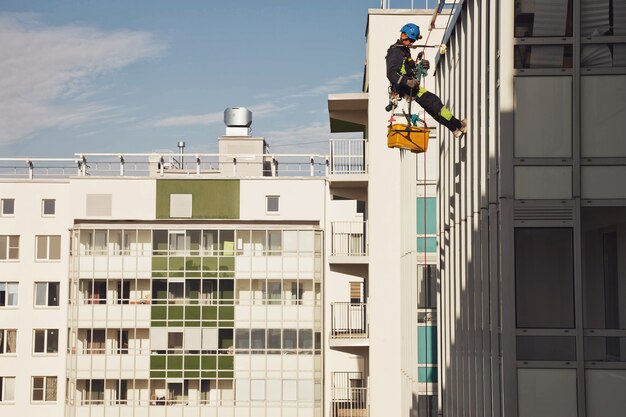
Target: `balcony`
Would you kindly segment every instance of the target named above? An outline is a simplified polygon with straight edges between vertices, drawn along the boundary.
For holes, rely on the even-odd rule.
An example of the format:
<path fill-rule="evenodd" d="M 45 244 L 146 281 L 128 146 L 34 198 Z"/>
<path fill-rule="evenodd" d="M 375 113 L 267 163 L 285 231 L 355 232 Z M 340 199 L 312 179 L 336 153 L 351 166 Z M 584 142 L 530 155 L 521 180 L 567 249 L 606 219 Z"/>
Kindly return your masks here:
<path fill-rule="evenodd" d="M 367 384 L 361 372 L 332 372 L 331 401 L 331 417 L 367 417 L 369 414 L 368 405 Z"/>
<path fill-rule="evenodd" d="M 368 178 L 366 154 L 367 142 L 365 139 L 330 139 L 330 146 L 329 169 L 329 177 L 330 185 L 338 192 L 336 189 L 358 189 L 366 192 Z"/>
<path fill-rule="evenodd" d="M 329 346 L 336 349 L 341 350 L 352 348 L 361 348 L 369 346 L 367 307 L 367 303 L 337 302 L 331 304 L 331 331 L 330 335 Z"/>
<path fill-rule="evenodd" d="M 331 229 L 332 239 L 331 246 L 331 250 L 329 262 L 339 264 L 366 264 L 370 261 L 368 260 L 367 241 L 367 221 L 359 222 L 331 222 Z"/>

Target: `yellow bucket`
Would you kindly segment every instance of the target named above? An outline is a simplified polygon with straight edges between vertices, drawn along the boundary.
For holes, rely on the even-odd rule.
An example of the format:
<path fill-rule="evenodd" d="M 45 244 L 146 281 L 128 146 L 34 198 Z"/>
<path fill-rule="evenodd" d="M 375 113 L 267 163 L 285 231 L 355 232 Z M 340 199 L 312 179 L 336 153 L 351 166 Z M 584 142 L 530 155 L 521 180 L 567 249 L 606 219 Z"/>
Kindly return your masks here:
<path fill-rule="evenodd" d="M 428 141 L 430 129 L 423 127 L 419 127 L 411 126 L 407 128 L 407 125 L 401 124 L 390 124 L 388 128 L 387 143 L 389 148 L 399 148 L 409 150 L 415 153 L 421 153 L 426 151 L 428 146 Z"/>

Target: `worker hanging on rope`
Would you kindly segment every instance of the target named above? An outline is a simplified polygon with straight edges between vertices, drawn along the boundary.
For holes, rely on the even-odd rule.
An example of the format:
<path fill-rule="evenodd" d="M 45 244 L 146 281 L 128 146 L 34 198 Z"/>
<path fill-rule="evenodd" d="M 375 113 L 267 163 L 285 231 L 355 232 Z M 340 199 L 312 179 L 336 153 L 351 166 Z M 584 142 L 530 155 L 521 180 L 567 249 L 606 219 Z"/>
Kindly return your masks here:
<path fill-rule="evenodd" d="M 408 101 L 415 100 L 429 114 L 437 121 L 449 129 L 457 139 L 467 132 L 466 119 L 460 120 L 456 119 L 448 108 L 444 106 L 439 97 L 428 91 L 420 83 L 420 79 L 429 68 L 429 61 L 423 58 L 423 51 L 418 55 L 419 65 L 411 57 L 410 47 L 413 43 L 422 38 L 419 27 L 411 22 L 400 28 L 401 35 L 397 42 L 389 47 L 386 57 L 387 77 L 391 83 L 390 92 L 390 103 L 386 111 L 394 110 L 397 100 L 404 98 Z"/>

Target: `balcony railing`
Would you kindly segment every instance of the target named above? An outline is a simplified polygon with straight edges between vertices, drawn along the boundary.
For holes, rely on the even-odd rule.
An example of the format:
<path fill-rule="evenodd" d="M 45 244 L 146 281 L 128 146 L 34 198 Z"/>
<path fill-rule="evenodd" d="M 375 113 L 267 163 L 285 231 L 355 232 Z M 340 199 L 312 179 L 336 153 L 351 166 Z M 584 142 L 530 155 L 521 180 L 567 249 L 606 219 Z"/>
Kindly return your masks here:
<path fill-rule="evenodd" d="M 361 372 L 335 372 L 332 374 L 331 399 L 331 413 L 332 417 L 368 417 L 368 399 L 366 382 Z"/>
<path fill-rule="evenodd" d="M 367 303 L 336 302 L 331 304 L 331 338 L 368 338 L 368 328 Z"/>
<path fill-rule="evenodd" d="M 330 139 L 330 174 L 361 174 L 366 173 L 366 164 L 365 155 L 366 143 L 365 139 Z"/>
<path fill-rule="evenodd" d="M 331 256 L 338 256 L 342 257 L 349 256 L 367 256 L 367 243 L 366 239 L 367 225 L 366 221 L 360 222 L 332 222 L 331 226 L 332 232 L 332 239 Z"/>

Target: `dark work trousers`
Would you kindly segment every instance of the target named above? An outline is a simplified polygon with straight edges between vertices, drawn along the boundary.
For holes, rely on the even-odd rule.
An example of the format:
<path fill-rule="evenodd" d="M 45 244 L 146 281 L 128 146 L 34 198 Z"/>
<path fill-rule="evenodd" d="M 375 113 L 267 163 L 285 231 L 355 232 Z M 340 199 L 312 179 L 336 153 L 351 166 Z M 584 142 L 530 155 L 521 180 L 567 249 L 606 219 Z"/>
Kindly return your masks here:
<path fill-rule="evenodd" d="M 410 95 L 414 97 L 414 100 L 432 117 L 438 122 L 446 127 L 453 132 L 462 127 L 461 122 L 453 116 L 449 109 L 444 106 L 439 97 L 420 86 L 417 95 L 412 89 Z"/>

